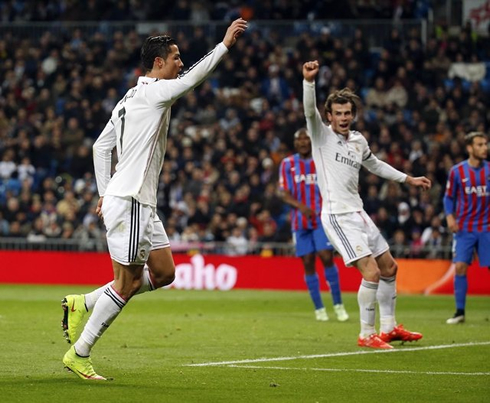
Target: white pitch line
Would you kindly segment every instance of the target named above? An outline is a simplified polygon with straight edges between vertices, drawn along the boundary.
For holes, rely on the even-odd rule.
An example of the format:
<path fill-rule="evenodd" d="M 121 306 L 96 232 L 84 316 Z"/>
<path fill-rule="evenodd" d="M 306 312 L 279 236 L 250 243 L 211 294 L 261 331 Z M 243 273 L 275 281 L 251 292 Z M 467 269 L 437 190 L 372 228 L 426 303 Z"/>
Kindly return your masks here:
<path fill-rule="evenodd" d="M 400 349 L 378 350 L 363 350 L 351 352 L 345 352 L 325 354 L 305 355 L 284 357 L 266 358 L 250 359 L 230 361 L 212 362 L 192 364 L 186 364 L 183 366 L 195 367 L 218 366 L 223 366 L 235 364 L 243 364 L 263 362 L 288 361 L 293 360 L 323 358 L 345 356 L 369 354 L 394 353 L 414 351 L 433 350 L 451 348 L 477 346 L 490 345 L 490 341 L 488 342 L 457 343 L 446 345 L 441 345 L 422 347 L 411 347 Z"/>
<path fill-rule="evenodd" d="M 469 376 L 490 376 L 490 372 L 477 372 L 473 373 L 461 372 L 447 372 L 425 371 L 392 370 L 383 370 L 361 369 L 333 368 L 293 368 L 289 367 L 265 366 L 241 365 L 227 365 L 227 367 L 234 368 L 257 369 L 262 369 L 287 370 L 310 371 L 344 372 L 357 372 L 378 373 L 401 374 L 430 375 L 446 375 Z"/>

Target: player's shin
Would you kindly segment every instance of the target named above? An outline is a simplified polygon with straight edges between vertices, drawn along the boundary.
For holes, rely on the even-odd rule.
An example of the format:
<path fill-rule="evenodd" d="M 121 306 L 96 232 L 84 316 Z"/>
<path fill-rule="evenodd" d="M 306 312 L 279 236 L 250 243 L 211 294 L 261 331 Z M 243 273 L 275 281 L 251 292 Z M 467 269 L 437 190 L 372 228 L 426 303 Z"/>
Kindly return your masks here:
<path fill-rule="evenodd" d="M 391 277 L 381 277 L 377 293 L 377 300 L 379 305 L 380 317 L 380 332 L 389 333 L 396 325 L 395 315 L 396 297 L 396 276 Z"/>
<path fill-rule="evenodd" d="M 107 288 L 95 304 L 93 312 L 88 321 L 79 339 L 75 344 L 75 351 L 81 356 L 89 356 L 92 348 L 98 340 L 116 318 L 127 303 L 116 293 L 112 287 L 107 287 Z"/>
<path fill-rule="evenodd" d="M 338 272 L 338 268 L 334 265 L 330 267 L 325 267 L 324 271 L 326 279 L 330 288 L 333 302 L 334 305 L 342 304 L 340 285 L 339 277 Z"/>
<path fill-rule="evenodd" d="M 359 288 L 358 295 L 358 301 L 360 312 L 361 331 L 360 333 L 361 337 L 367 337 L 372 334 L 376 333 L 375 326 L 376 304 L 376 295 L 378 287 L 378 283 L 367 281 L 363 279 Z"/>

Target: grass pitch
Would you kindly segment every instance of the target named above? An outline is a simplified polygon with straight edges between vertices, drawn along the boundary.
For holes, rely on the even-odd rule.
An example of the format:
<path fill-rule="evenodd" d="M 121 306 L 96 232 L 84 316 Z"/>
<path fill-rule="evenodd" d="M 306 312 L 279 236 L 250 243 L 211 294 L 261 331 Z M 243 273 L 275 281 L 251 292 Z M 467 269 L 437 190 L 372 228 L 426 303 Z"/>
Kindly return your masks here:
<path fill-rule="evenodd" d="M 344 294 L 344 303 L 351 317 L 345 324 L 335 321 L 329 294 L 323 296 L 331 318 L 328 323 L 315 322 L 312 305 L 306 292 L 233 291 L 225 292 L 162 290 L 135 297 L 95 347 L 92 356 L 96 372 L 115 379 L 108 382 L 88 382 L 63 370 L 62 357 L 69 346 L 62 337 L 60 300 L 65 294 L 88 292 L 92 288 L 80 287 L 0 285 L 0 402 L 58 402 L 69 403 L 97 401 L 114 402 L 409 402 L 490 402 L 490 297 L 468 297 L 466 324 L 448 327 L 444 322 L 453 312 L 453 298 L 449 296 L 398 296 L 397 319 L 409 329 L 423 332 L 424 338 L 416 343 L 394 343 L 395 349 L 389 352 L 357 348 L 356 343 L 359 327 L 356 294 Z"/>

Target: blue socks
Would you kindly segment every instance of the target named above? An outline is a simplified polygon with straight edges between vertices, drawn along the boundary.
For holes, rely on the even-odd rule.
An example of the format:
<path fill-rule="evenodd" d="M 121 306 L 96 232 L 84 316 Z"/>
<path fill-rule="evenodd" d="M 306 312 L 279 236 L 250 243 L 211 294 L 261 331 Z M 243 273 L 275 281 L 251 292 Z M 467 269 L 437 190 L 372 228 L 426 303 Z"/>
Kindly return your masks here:
<path fill-rule="evenodd" d="M 315 308 L 316 309 L 320 309 L 324 307 L 321 297 L 319 279 L 317 274 L 316 273 L 312 275 L 305 275 L 305 281 L 310 294 L 310 296 L 314 304 Z"/>
<path fill-rule="evenodd" d="M 465 309 L 466 297 L 468 286 L 467 277 L 466 275 L 460 276 L 455 274 L 454 281 L 454 290 L 456 305 L 456 310 L 464 312 Z"/>
<path fill-rule="evenodd" d="M 324 269 L 325 277 L 329 285 L 334 305 L 342 304 L 340 285 L 338 271 L 337 267 L 334 265 Z M 319 279 L 318 274 L 315 274 L 309 275 L 305 275 L 305 281 L 309 291 L 310 295 L 316 309 L 324 308 L 324 305 L 321 297 Z"/>
<path fill-rule="evenodd" d="M 334 265 L 330 267 L 325 267 L 324 271 L 326 279 L 329 285 L 334 305 L 342 304 L 340 285 L 337 267 Z"/>

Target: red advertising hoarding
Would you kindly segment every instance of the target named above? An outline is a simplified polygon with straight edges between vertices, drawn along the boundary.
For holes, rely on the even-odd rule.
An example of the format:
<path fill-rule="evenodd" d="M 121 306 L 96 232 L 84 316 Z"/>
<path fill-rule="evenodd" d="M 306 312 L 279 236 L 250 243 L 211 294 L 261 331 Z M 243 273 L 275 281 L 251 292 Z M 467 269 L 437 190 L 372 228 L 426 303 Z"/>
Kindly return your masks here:
<path fill-rule="evenodd" d="M 175 254 L 176 278 L 172 286 L 179 289 L 196 289 L 219 290 L 243 289 L 305 290 L 301 259 L 293 257 L 279 257 L 204 255 Z M 14 251 L 0 251 L 0 283 L 21 284 L 59 284 L 102 285 L 113 279 L 109 254 L 93 253 Z M 440 293 L 449 294 L 453 292 L 449 260 L 399 260 L 398 291 L 402 293 Z M 468 272 L 469 294 L 490 294 L 490 271 L 473 263 Z M 345 267 L 341 259 L 336 259 L 339 268 L 342 290 L 348 292 L 357 292 L 361 277 L 356 269 Z M 322 288 L 327 290 L 322 271 L 318 260 L 318 272 L 322 280 Z"/>

